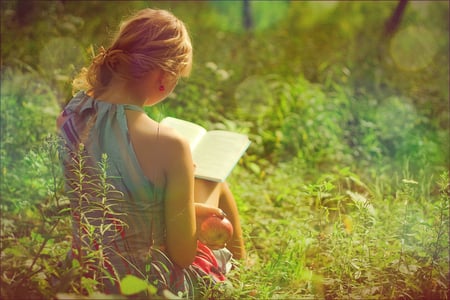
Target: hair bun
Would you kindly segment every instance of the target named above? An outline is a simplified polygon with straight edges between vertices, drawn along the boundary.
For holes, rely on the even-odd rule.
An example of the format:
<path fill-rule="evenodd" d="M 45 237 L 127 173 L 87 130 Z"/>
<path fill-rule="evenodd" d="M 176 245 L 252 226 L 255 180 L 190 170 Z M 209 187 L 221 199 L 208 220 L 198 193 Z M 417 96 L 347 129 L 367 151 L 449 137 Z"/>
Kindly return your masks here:
<path fill-rule="evenodd" d="M 126 52 L 120 49 L 106 49 L 102 46 L 100 49 L 98 56 L 98 64 L 106 66 L 113 71 L 116 67 L 117 65 L 120 61 L 120 55 L 125 53 Z"/>

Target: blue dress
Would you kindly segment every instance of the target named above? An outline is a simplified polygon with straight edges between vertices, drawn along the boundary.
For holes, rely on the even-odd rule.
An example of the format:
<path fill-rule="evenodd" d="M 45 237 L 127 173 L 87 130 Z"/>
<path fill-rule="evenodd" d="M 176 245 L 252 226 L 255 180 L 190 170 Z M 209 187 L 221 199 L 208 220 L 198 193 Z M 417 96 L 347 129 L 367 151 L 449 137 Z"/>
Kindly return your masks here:
<path fill-rule="evenodd" d="M 148 280 L 160 292 L 166 289 L 177 295 L 192 298 L 196 298 L 201 287 L 213 285 L 225 280 L 225 273 L 231 257 L 229 250 L 212 251 L 199 242 L 197 254 L 193 264 L 187 268 L 181 268 L 171 261 L 165 251 L 164 188 L 159 188 L 146 178 L 139 164 L 128 134 L 126 110 L 144 111 L 141 107 L 123 104 L 113 104 L 95 99 L 80 91 L 67 105 L 58 119 L 58 125 L 62 143 L 62 160 L 66 183 L 66 192 L 71 202 L 73 240 L 71 254 L 72 258 L 78 260 L 86 276 L 97 280 L 104 291 L 110 293 L 120 293 L 120 279 L 129 274 Z"/>

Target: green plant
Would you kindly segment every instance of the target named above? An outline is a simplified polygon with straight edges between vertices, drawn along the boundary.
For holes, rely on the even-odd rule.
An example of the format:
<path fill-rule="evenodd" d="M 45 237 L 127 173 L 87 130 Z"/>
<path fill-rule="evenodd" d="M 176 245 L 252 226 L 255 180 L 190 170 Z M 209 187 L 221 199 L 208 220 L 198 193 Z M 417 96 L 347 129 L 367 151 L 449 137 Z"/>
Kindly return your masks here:
<path fill-rule="evenodd" d="M 449 181 L 449 176 L 448 172 L 444 172 L 438 178 L 437 183 L 439 190 L 439 196 L 431 209 L 429 219 L 420 223 L 422 226 L 422 251 L 418 252 L 416 257 L 420 265 L 417 271 L 418 277 L 422 279 L 419 285 L 423 293 L 424 299 L 435 298 L 446 299 L 448 296 L 448 287 L 449 271 L 447 263 L 449 258 L 448 247 L 449 231 L 448 233 L 449 219 L 449 194 L 450 190 Z"/>
<path fill-rule="evenodd" d="M 448 219 L 448 195 L 442 192 L 449 182 L 444 173 L 435 185 L 423 172 L 417 175 L 421 182 L 413 180 L 414 174 L 406 165 L 400 180 L 391 180 L 389 188 L 381 188 L 376 184 L 367 184 L 347 167 L 323 174 L 317 178 L 305 179 L 305 172 L 295 160 L 290 163 L 278 164 L 275 173 L 268 168 L 262 180 L 245 172 L 234 175 L 231 182 L 236 188 L 247 234 L 249 253 L 253 263 L 252 267 L 241 266 L 237 294 L 247 298 L 288 298 L 312 295 L 329 299 L 344 298 L 394 298 L 415 299 L 444 298 L 448 268 L 444 262 L 448 258 L 446 239 Z M 434 194 L 438 186 L 441 191 L 440 195 Z M 432 263 L 432 257 L 438 259 Z"/>
<path fill-rule="evenodd" d="M 71 175 L 67 184 L 72 188 L 68 198 L 73 202 L 72 209 L 73 222 L 76 222 L 79 247 L 76 249 L 72 249 L 74 258 L 72 266 L 79 270 L 79 277 L 74 288 L 80 294 L 86 293 L 91 294 L 97 291 L 105 291 L 105 281 L 120 281 L 115 272 L 111 273 L 107 272 L 112 266 L 108 258 L 112 247 L 107 241 L 121 234 L 119 229 L 127 226 L 121 218 L 122 214 L 117 208 L 123 200 L 123 194 L 114 188 L 110 181 L 112 177 L 108 175 L 107 155 L 103 154 L 97 166 L 92 163 L 92 158 L 86 155 L 83 144 L 80 144 L 79 150 L 74 154 L 69 153 L 64 159 L 69 159 L 72 167 L 70 171 Z"/>
<path fill-rule="evenodd" d="M 31 195 L 35 193 L 35 199 L 30 198 L 18 204 L 13 202 L 3 202 L 2 212 L 1 243 L 2 262 L 1 267 L 3 274 L 1 281 L 2 287 L 1 291 L 3 299 L 18 299 L 26 297 L 35 298 L 48 298 L 53 296 L 52 287 L 52 278 L 60 272 L 58 266 L 60 258 L 66 254 L 69 244 L 65 238 L 68 232 L 67 227 L 69 223 L 67 211 L 61 191 L 62 183 L 58 162 L 58 139 L 50 135 L 39 147 L 27 154 L 25 158 L 27 175 L 31 177 L 22 178 L 21 184 L 17 183 L 16 187 L 20 187 Z M 32 186 L 26 184 L 26 181 L 33 182 L 35 191 Z M 35 174 L 30 174 L 30 170 L 34 170 Z M 32 176 L 36 176 L 36 180 L 32 180 Z M 27 188 L 32 190 L 27 192 Z"/>

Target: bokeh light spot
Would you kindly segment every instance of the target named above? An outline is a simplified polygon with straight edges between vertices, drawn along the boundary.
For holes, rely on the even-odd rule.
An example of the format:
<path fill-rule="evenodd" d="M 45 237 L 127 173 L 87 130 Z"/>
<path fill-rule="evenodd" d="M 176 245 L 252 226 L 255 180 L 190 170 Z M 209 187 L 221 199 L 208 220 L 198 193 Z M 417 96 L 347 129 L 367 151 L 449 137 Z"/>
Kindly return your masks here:
<path fill-rule="evenodd" d="M 390 45 L 390 54 L 395 63 L 399 68 L 411 71 L 416 71 L 428 66 L 431 62 L 438 49 L 437 36 L 425 28 L 416 26 L 410 26 L 398 32 L 392 39 Z"/>

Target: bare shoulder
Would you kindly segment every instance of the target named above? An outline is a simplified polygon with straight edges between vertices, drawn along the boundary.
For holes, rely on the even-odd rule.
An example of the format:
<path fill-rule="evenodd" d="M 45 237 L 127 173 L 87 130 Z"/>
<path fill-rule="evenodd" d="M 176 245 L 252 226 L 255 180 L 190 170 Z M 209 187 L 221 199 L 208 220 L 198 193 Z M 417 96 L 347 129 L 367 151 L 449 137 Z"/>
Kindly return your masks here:
<path fill-rule="evenodd" d="M 128 116 L 128 123 L 130 138 L 139 161 L 145 173 L 154 173 L 153 169 L 157 166 L 163 169 L 167 172 L 177 172 L 179 168 L 186 164 L 192 164 L 192 160 L 189 143 L 175 131 L 169 127 L 163 125 L 153 120 L 144 114 L 130 113 Z"/>
<path fill-rule="evenodd" d="M 178 151 L 185 152 L 190 152 L 190 147 L 187 140 L 176 132 L 175 130 L 162 124 L 159 124 L 158 131 L 158 142 L 164 149 L 164 151 L 169 151 L 169 152 L 173 151 L 178 152 Z"/>
<path fill-rule="evenodd" d="M 128 114 L 128 125 L 131 138 L 136 140 L 137 142 L 145 144 L 146 146 L 150 146 L 157 142 L 159 143 L 163 143 L 163 145 L 172 146 L 183 145 L 187 142 L 179 134 L 169 127 L 163 125 L 155 121 L 149 117 L 145 114 L 141 113 L 136 113 L 132 112 Z"/>

